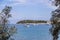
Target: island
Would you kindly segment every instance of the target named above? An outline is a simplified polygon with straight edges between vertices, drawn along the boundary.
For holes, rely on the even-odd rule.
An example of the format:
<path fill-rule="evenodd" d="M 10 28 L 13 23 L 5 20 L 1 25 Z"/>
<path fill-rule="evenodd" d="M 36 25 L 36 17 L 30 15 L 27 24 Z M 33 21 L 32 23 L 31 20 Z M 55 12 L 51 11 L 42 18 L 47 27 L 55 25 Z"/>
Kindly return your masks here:
<path fill-rule="evenodd" d="M 28 23 L 28 24 L 31 23 L 35 23 L 33 24 L 37 23 L 35 24 L 40 23 L 47 23 L 47 21 L 43 20 L 20 20 L 22 21 L 18 21 L 17 24 L 21 24 L 19 23 L 23 24 Z"/>

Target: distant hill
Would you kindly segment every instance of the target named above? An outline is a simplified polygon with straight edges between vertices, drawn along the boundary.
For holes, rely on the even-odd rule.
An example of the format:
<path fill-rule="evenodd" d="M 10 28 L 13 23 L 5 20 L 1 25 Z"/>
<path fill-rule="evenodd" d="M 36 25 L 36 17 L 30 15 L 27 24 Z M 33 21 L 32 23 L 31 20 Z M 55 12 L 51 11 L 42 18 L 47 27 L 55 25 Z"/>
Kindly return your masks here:
<path fill-rule="evenodd" d="M 22 21 L 18 21 L 17 24 L 23 23 L 21 24 L 28 23 L 47 23 L 47 21 L 41 20 L 20 20 Z"/>

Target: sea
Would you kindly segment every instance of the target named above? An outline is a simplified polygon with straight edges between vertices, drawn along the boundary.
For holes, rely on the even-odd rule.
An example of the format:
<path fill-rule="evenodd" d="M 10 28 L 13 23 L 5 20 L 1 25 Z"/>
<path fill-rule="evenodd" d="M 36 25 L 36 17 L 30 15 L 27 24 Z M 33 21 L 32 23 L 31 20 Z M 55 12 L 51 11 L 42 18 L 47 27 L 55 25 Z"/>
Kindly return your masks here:
<path fill-rule="evenodd" d="M 17 29 L 17 33 L 14 34 L 13 37 L 15 40 L 52 40 L 52 36 L 49 30 L 51 27 L 51 25 L 47 24 L 41 24 L 35 25 L 31 24 L 31 25 L 19 24 L 17 24 L 15 25 Z"/>

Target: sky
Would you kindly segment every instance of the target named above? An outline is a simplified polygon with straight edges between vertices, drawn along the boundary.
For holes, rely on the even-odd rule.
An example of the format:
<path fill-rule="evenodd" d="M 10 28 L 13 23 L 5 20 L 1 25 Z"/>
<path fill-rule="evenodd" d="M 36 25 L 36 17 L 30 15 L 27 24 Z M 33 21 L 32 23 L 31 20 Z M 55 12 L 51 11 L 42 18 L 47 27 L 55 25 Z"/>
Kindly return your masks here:
<path fill-rule="evenodd" d="M 56 7 L 52 5 L 52 1 L 51 3 L 52 0 L 0 0 L 0 12 L 1 12 L 3 8 L 7 5 L 12 7 L 12 9 L 10 13 L 11 15 L 12 13 L 12 17 L 9 19 L 11 22 L 12 23 L 16 23 L 17 21 L 24 20 L 49 20 L 51 16 L 51 11 L 53 11 Z"/>

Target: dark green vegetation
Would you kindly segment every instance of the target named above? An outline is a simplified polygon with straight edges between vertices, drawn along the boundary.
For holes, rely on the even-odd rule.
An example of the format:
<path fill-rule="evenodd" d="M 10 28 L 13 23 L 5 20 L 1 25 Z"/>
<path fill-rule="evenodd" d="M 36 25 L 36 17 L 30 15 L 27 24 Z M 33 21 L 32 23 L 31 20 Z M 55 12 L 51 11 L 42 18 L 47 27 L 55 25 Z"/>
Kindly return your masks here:
<path fill-rule="evenodd" d="M 21 20 L 23 21 L 18 21 L 17 24 L 22 23 L 47 23 L 47 21 L 41 20 Z"/>
<path fill-rule="evenodd" d="M 12 15 L 8 13 L 11 11 L 12 7 L 8 6 L 6 6 L 2 11 L 0 14 L 0 40 L 15 40 L 11 38 L 10 38 L 16 31 L 16 30 L 15 26 L 9 27 L 9 24 L 8 26 L 9 22 L 8 20 L 11 16 Z"/>
<path fill-rule="evenodd" d="M 53 35 L 53 40 L 58 40 L 60 32 L 60 0 L 54 0 L 54 2 L 55 6 L 59 6 L 58 7 L 56 10 L 52 11 L 52 16 L 50 21 L 51 21 L 52 28 L 51 26 L 50 30 L 52 37 Z"/>

